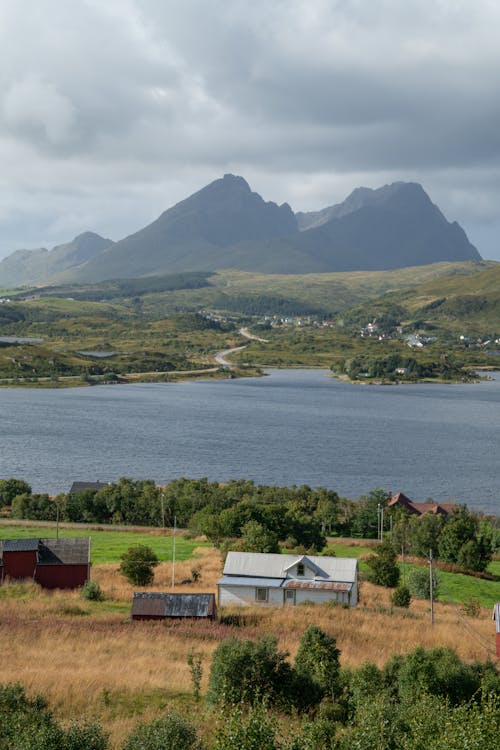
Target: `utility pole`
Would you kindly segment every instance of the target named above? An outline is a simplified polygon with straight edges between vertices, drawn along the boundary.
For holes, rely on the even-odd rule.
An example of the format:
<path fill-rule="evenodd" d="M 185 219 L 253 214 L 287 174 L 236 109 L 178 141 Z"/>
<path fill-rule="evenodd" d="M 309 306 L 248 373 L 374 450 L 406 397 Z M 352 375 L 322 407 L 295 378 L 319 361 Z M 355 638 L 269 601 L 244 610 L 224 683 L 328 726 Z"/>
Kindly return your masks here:
<path fill-rule="evenodd" d="M 405 584 L 405 568 L 404 549 L 404 542 L 403 540 L 401 547 L 401 557 L 402 567 L 402 571 L 403 587 Z"/>
<path fill-rule="evenodd" d="M 56 500 L 56 539 L 59 539 L 59 500 Z"/>
<path fill-rule="evenodd" d="M 430 613 L 431 625 L 435 624 L 434 623 L 434 616 L 433 595 L 433 569 L 432 565 L 433 561 L 433 554 L 431 548 L 429 552 L 430 588 Z"/>
<path fill-rule="evenodd" d="M 165 530 L 165 520 L 164 499 L 164 493 L 162 488 L 160 495 L 161 505 L 161 514 L 163 533 Z"/>
<path fill-rule="evenodd" d="M 174 520 L 173 543 L 172 566 L 172 590 L 174 590 L 175 584 L 175 566 L 176 544 L 176 516 L 174 516 Z"/>
<path fill-rule="evenodd" d="M 381 538 L 381 507 L 380 503 L 378 503 L 377 508 L 377 517 L 378 525 L 377 538 L 380 542 Z"/>

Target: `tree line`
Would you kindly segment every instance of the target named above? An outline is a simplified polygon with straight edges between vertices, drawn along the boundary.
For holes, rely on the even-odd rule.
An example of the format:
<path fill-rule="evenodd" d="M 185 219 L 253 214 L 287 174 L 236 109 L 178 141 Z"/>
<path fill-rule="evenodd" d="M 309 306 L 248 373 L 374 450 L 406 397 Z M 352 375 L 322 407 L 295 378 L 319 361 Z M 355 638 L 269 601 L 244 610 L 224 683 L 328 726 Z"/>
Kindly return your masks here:
<path fill-rule="evenodd" d="M 121 479 L 97 491 L 90 489 L 83 492 L 62 494 L 53 499 L 46 494 L 33 493 L 25 481 L 14 479 L 0 480 L 0 503 L 8 507 L 13 518 L 38 520 L 147 526 L 173 526 L 175 518 L 179 527 L 189 529 L 194 535 L 203 534 L 218 547 L 228 546 L 244 551 L 277 552 L 282 547 L 299 551 L 319 552 L 325 548 L 327 535 L 347 536 L 374 539 L 382 533 L 398 552 L 425 558 L 431 549 L 436 559 L 473 571 L 484 571 L 496 551 L 500 549 L 500 529 L 498 519 L 470 511 L 464 506 L 458 506 L 447 516 L 431 513 L 420 516 L 412 515 L 404 508 L 387 508 L 389 496 L 385 490 L 375 489 L 355 501 L 343 499 L 333 490 L 305 485 L 288 487 L 257 485 L 252 480 L 233 480 L 223 483 L 199 479 L 178 478 L 160 487 L 150 480 Z M 380 528 L 380 509 L 384 509 L 383 528 Z"/>

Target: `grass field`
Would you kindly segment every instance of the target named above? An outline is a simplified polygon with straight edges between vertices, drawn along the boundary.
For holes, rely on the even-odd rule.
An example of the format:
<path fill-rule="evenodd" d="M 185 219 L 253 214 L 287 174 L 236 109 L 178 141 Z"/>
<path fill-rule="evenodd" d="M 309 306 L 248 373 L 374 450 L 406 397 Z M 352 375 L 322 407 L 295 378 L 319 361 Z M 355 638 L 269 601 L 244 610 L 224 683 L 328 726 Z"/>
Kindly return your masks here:
<path fill-rule="evenodd" d="M 193 650 L 201 656 L 203 668 L 202 692 L 206 689 L 212 655 L 220 640 L 231 635 L 248 639 L 272 634 L 293 659 L 302 634 L 309 624 L 316 624 L 336 639 L 344 666 L 358 667 L 367 659 L 381 665 L 395 653 L 407 653 L 419 644 L 427 648 L 450 646 L 466 661 L 495 659 L 494 632 L 490 605 L 481 607 L 478 617 L 467 617 L 460 606 L 441 600 L 435 604 L 435 624 L 430 627 L 428 602 L 413 600 L 408 611 L 391 607 L 389 590 L 362 581 L 360 588 L 360 602 L 354 610 L 328 605 L 304 605 L 279 609 L 248 607 L 239 626 L 199 621 L 131 622 L 130 605 L 134 589 L 118 571 L 119 555 L 133 543 L 144 543 L 154 548 L 163 561 L 156 569 L 152 591 L 171 591 L 172 571 L 171 554 L 173 538 L 156 530 L 124 530 L 80 527 L 60 529 L 61 536 L 91 535 L 93 555 L 92 576 L 100 585 L 106 599 L 101 602 L 84 601 L 78 591 L 45 591 L 31 582 L 0 586 L 1 682 L 21 682 L 30 694 L 41 693 L 47 698 L 58 719 L 97 718 L 110 734 L 113 746 L 118 748 L 137 721 L 156 717 L 163 709 L 174 707 L 189 716 L 196 712 L 205 735 L 213 731 L 214 713 L 194 701 L 187 657 Z M 223 567 L 220 553 L 214 548 L 178 535 L 176 541 L 175 592 L 214 592 Z M 500 583 L 443 573 L 443 582 L 457 600 L 471 594 L 487 601 L 493 590 L 483 592 L 481 586 L 495 586 L 500 600 Z M 27 526 L 0 524 L 0 538 L 49 537 L 56 533 L 52 526 Z M 339 540 L 328 547 L 339 556 L 358 556 L 361 561 L 373 549 L 362 541 Z M 202 573 L 200 581 L 188 583 L 194 566 Z M 494 562 L 493 572 L 498 572 L 499 562 Z"/>
<path fill-rule="evenodd" d="M 60 528 L 59 537 L 91 537 L 91 559 L 93 564 L 119 562 L 121 556 L 130 546 L 141 544 L 151 547 L 161 561 L 168 561 L 172 559 L 173 545 L 173 536 L 170 529 L 164 533 L 161 529 L 137 531 L 117 531 L 112 528 L 94 527 L 80 528 Z M 55 526 L 18 526 L 0 524 L 0 539 L 41 538 L 54 538 L 56 534 Z M 182 561 L 191 558 L 196 548 L 204 547 L 203 543 L 187 539 L 183 534 L 177 534 L 175 542 L 176 546 L 176 560 Z"/>

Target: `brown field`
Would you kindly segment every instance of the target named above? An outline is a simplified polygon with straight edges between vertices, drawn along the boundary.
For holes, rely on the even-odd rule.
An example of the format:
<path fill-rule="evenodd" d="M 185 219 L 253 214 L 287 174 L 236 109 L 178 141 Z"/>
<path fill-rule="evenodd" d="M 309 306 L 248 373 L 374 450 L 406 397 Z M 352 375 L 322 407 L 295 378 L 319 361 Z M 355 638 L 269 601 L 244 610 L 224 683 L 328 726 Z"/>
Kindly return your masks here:
<path fill-rule="evenodd" d="M 193 703 L 187 658 L 191 649 L 202 655 L 204 668 L 203 690 L 206 686 L 212 653 L 221 639 L 229 635 L 249 638 L 271 633 L 278 638 L 280 646 L 294 656 L 302 633 L 309 624 L 316 624 L 336 638 L 343 664 L 355 667 L 369 659 L 381 665 L 394 654 L 410 651 L 419 643 L 425 647 L 452 646 L 467 661 L 494 659 L 494 632 L 489 609 L 483 609 L 478 618 L 465 617 L 458 606 L 437 603 L 435 607 L 435 625 L 430 627 L 428 602 L 413 601 L 409 611 L 391 610 L 388 591 L 362 582 L 360 605 L 352 611 L 338 607 L 308 605 L 283 609 L 245 608 L 246 624 L 240 627 L 197 621 L 165 622 L 130 622 L 129 608 L 133 587 L 124 582 L 115 565 L 100 565 L 92 569 L 106 596 L 106 601 L 99 603 L 83 601 L 77 592 L 44 592 L 34 585 L 4 587 L 0 601 L 0 682 L 20 681 L 30 694 L 41 693 L 47 697 L 57 716 L 64 721 L 77 717 L 98 718 L 110 733 L 115 747 L 121 742 L 138 719 L 150 718 L 172 703 L 185 712 L 208 716 L 205 709 Z M 180 585 L 181 580 L 189 577 L 194 560 L 176 564 L 176 591 L 213 591 L 221 570 L 220 557 L 216 550 L 203 548 L 196 563 L 202 571 L 202 579 L 196 584 Z M 153 590 L 170 590 L 171 565 L 163 564 L 157 568 Z"/>

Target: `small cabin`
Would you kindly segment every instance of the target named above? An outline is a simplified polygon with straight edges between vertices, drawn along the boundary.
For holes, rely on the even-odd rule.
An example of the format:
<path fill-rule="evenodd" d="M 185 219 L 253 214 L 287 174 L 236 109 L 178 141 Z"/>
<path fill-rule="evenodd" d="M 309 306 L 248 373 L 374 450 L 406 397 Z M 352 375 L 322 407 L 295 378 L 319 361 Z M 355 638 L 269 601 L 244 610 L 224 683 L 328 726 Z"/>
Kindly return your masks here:
<path fill-rule="evenodd" d="M 162 593 L 136 592 L 133 596 L 131 616 L 133 620 L 187 619 L 200 619 L 217 620 L 217 612 L 215 595 L 211 593 Z"/>

